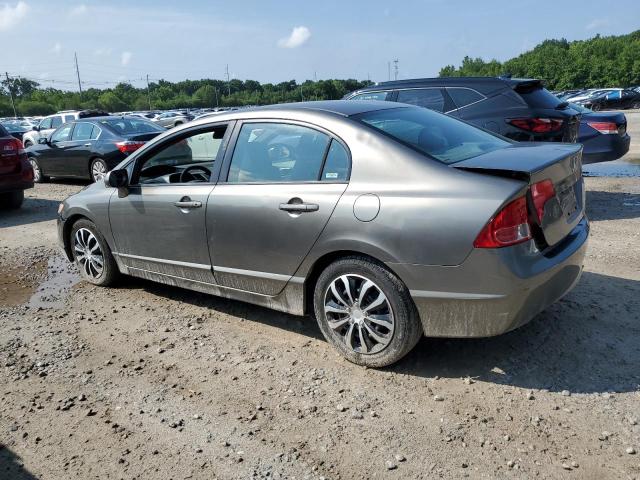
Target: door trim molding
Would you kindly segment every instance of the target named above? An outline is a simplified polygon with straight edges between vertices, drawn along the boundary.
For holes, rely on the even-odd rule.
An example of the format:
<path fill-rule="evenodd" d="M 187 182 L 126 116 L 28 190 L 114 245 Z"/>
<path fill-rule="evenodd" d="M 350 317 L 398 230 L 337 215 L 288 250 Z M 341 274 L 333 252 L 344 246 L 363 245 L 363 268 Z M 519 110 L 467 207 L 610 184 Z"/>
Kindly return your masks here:
<path fill-rule="evenodd" d="M 211 265 L 170 260 L 135 255 L 129 254 L 125 254 L 116 252 L 112 252 L 113 255 L 122 258 L 126 258 L 144 261 L 177 266 L 210 271 L 211 269 Z"/>

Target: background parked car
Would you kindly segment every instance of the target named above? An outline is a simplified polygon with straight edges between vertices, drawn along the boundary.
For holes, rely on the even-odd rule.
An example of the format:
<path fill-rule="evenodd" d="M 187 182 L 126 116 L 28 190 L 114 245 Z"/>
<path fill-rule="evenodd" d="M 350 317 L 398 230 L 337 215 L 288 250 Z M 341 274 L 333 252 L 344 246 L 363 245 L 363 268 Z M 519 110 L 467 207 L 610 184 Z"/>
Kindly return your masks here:
<path fill-rule="evenodd" d="M 625 89 L 625 90 L 602 92 L 589 98 L 575 102 L 594 111 L 597 111 L 609 109 L 617 109 L 640 108 L 640 93 L 631 89 Z"/>
<path fill-rule="evenodd" d="M 24 198 L 24 190 L 33 187 L 34 172 L 28 161 L 21 141 L 9 134 L 4 127 L 0 124 L 0 207 L 11 208 L 18 208 L 22 205 Z"/>
<path fill-rule="evenodd" d="M 172 128 L 190 121 L 195 117 L 185 112 L 165 112 L 156 117 L 152 121 L 163 127 L 168 128 Z"/>
<path fill-rule="evenodd" d="M 618 159 L 628 152 L 630 145 L 630 137 L 627 132 L 627 118 L 622 112 L 597 112 L 573 103 L 572 107 L 581 113 L 580 133 L 578 142 L 583 144 L 583 164 L 610 161 Z"/>
<path fill-rule="evenodd" d="M 2 122 L 2 125 L 9 134 L 23 142 L 23 137 L 25 133 L 31 131 L 31 127 L 29 127 L 23 124 L 23 121 L 10 121 L 6 122 Z"/>
<path fill-rule="evenodd" d="M 529 79 L 516 79 L 501 77 L 452 77 L 385 82 L 353 92 L 343 98 L 350 100 L 379 100 L 392 101 L 416 105 L 439 111 L 518 141 L 539 141 L 576 142 L 578 137 L 579 124 L 579 114 L 544 88 L 541 80 Z"/>
<path fill-rule="evenodd" d="M 79 118 L 87 118 L 93 116 L 101 116 L 108 115 L 108 113 L 100 110 L 83 110 L 81 111 L 63 111 L 46 117 L 41 120 L 37 127 L 33 127 L 33 132 L 26 132 L 23 137 L 24 146 L 27 148 L 38 143 L 39 139 L 48 137 L 54 130 L 63 124 Z"/>
<path fill-rule="evenodd" d="M 105 174 L 128 155 L 165 130 L 152 122 L 136 117 L 121 117 L 110 116 L 80 119 L 64 124 L 54 131 L 49 137 L 41 139 L 38 144 L 28 148 L 27 154 L 34 171 L 35 182 L 43 182 L 52 177 L 65 177 L 88 178 L 94 181 L 101 179 Z"/>

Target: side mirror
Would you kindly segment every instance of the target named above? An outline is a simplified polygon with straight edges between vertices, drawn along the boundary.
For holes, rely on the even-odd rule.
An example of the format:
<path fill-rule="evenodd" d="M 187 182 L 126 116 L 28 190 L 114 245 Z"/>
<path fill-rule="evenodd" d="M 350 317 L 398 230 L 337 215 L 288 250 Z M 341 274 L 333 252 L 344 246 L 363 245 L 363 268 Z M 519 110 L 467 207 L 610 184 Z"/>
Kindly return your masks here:
<path fill-rule="evenodd" d="M 35 125 L 33 127 L 32 125 L 32 130 L 35 131 L 39 131 L 39 126 Z"/>
<path fill-rule="evenodd" d="M 38 144 L 48 144 L 49 142 L 47 137 L 42 137 L 38 139 Z"/>
<path fill-rule="evenodd" d="M 123 169 L 119 169 L 117 170 L 113 170 L 107 173 L 104 178 L 105 184 L 107 187 L 111 187 L 120 189 L 128 187 L 128 174 L 127 170 Z"/>

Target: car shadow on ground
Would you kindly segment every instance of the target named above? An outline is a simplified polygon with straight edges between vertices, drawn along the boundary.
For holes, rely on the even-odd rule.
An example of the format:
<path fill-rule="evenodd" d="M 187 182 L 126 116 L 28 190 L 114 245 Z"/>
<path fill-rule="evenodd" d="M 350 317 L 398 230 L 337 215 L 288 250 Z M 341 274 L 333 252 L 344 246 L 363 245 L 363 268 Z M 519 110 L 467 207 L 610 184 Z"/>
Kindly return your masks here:
<path fill-rule="evenodd" d="M 15 480 L 38 480 L 36 476 L 35 476 L 25 469 L 20 458 L 9 449 L 1 444 L 0 445 L 0 479 Z"/>
<path fill-rule="evenodd" d="M 574 393 L 628 392 L 637 391 L 640 384 L 640 281 L 585 272 L 579 283 L 571 293 L 521 328 L 497 337 L 477 339 L 448 339 L 424 338 L 408 356 L 386 370 L 419 377 L 472 378 L 477 381 L 535 389 L 547 389 L 551 391 L 569 390 Z M 322 334 L 313 318 L 289 315 L 244 303 L 157 284 L 148 281 L 130 278 L 120 288 L 142 288 L 151 293 L 177 301 L 185 302 L 262 324 L 322 340 Z"/>
<path fill-rule="evenodd" d="M 11 227 L 36 223 L 55 219 L 57 215 L 57 210 L 60 202 L 56 200 L 45 199 L 34 197 L 33 190 L 27 190 L 25 193 L 25 199 L 21 208 L 13 210 L 4 208 L 0 205 L 0 228 Z M 89 184 L 88 180 L 65 179 L 56 179 L 54 183 L 66 185 L 83 186 Z"/>
<path fill-rule="evenodd" d="M 634 194 L 619 192 L 591 191 L 587 191 L 586 196 L 586 209 L 588 218 L 592 221 L 629 219 L 640 217 L 640 194 Z"/>

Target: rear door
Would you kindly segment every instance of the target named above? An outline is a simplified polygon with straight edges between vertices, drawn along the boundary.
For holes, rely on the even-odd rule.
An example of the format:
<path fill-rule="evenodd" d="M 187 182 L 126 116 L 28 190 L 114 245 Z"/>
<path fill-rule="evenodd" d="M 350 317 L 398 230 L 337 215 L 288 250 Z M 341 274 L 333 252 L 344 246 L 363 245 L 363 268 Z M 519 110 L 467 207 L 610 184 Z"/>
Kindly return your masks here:
<path fill-rule="evenodd" d="M 207 228 L 216 281 L 220 285 L 267 295 L 277 295 L 292 277 L 322 231 L 347 185 L 350 171 L 350 159 L 347 149 L 341 141 L 317 127 L 301 123 L 264 120 L 241 123 L 233 151 L 228 152 L 220 181 L 210 197 L 207 209 Z"/>
<path fill-rule="evenodd" d="M 64 166 L 68 175 L 85 177 L 89 176 L 89 160 L 93 150 L 97 135 L 93 136 L 94 128 L 99 132 L 99 127 L 95 126 L 89 122 L 76 122 L 69 142 L 69 146 L 67 150 L 67 160 Z"/>
<path fill-rule="evenodd" d="M 450 111 L 456 108 L 451 99 L 444 88 L 436 87 L 431 87 L 427 88 L 417 88 L 398 90 L 396 101 L 399 102 L 423 107 L 443 113 Z"/>

